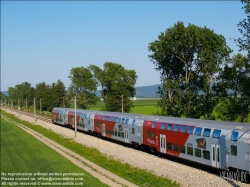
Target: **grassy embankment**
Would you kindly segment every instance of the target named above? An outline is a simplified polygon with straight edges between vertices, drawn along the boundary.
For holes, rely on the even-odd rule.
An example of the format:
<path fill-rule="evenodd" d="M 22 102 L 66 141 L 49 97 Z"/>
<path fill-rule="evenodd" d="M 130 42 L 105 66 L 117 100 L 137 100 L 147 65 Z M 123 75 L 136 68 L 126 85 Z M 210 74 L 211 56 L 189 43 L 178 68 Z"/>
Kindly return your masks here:
<path fill-rule="evenodd" d="M 72 180 L 62 180 L 67 177 L 67 173 L 80 173 L 81 175 L 77 177 L 77 181 L 78 184 L 82 183 L 81 187 L 82 186 L 96 187 L 97 186 L 107 186 L 82 169 L 75 165 L 67 159 L 62 156 L 58 153 L 41 142 L 15 125 L 5 120 L 1 116 L 1 173 L 3 172 L 7 174 L 6 179 L 10 173 L 31 173 L 32 175 L 26 176 L 24 180 L 19 179 L 24 176 L 14 177 L 13 176 L 13 180 L 5 180 L 3 175 L 1 175 L 2 182 L 18 182 L 19 184 L 16 186 L 23 186 L 19 182 L 30 182 L 34 186 L 39 186 L 40 181 L 40 185 L 45 184 L 50 186 L 50 182 L 77 182 Z M 35 176 L 36 173 L 43 173 L 47 178 L 50 175 L 53 179 L 62 179 L 57 181 L 39 180 L 39 176 Z M 59 174 L 56 176 L 52 176 L 55 173 Z M 55 186 L 61 186 L 60 184 Z"/>
<path fill-rule="evenodd" d="M 73 141 L 72 139 L 66 139 L 50 130 L 45 129 L 40 126 L 31 124 L 25 121 L 21 121 L 16 117 L 10 114 L 8 114 L 3 111 L 0 111 L 6 115 L 13 120 L 20 122 L 26 126 L 40 133 L 58 143 L 80 155 L 102 167 L 133 183 L 144 187 L 148 186 L 153 187 L 170 187 L 179 186 L 179 185 L 166 178 L 157 176 L 150 172 L 142 169 L 133 167 L 128 164 L 124 164 L 112 158 L 102 154 L 95 148 L 90 148 Z M 15 150 L 13 154 L 18 154 Z"/>

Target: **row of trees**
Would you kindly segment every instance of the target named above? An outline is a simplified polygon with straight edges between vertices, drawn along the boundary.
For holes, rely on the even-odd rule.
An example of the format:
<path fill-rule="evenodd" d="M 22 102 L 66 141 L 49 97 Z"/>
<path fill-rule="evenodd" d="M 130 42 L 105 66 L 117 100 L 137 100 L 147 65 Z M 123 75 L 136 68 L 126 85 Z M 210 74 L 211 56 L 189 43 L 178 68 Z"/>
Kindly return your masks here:
<path fill-rule="evenodd" d="M 111 62 L 105 62 L 102 69 L 96 65 L 91 65 L 86 68 L 84 67 L 76 67 L 71 69 L 69 78 L 71 79 L 71 84 L 67 91 L 64 83 L 59 80 L 57 82 L 50 85 L 44 82 L 37 84 L 35 88 L 32 87 L 30 83 L 26 82 L 19 84 L 14 87 L 9 87 L 8 89 L 9 97 L 1 93 L 1 100 L 9 100 L 10 103 L 17 106 L 19 104 L 20 107 L 34 107 L 34 97 L 38 103 L 42 99 L 41 109 L 44 111 L 51 111 L 55 107 L 70 107 L 70 101 L 75 95 L 77 99 L 77 108 L 87 109 L 89 106 L 94 105 L 101 99 L 96 96 L 97 87 L 101 87 L 101 92 L 105 105 L 105 107 L 101 110 L 122 112 L 122 108 L 124 112 L 129 112 L 133 106 L 133 104 L 129 97 L 135 97 L 136 91 L 134 87 L 137 77 L 135 70 L 128 70 L 119 64 Z M 35 108 L 39 109 L 41 105 L 37 104 Z"/>
<path fill-rule="evenodd" d="M 51 111 L 54 107 L 58 106 L 59 107 L 69 107 L 70 105 L 69 101 L 70 99 L 67 93 L 66 88 L 64 85 L 64 83 L 59 80 L 55 83 L 51 83 L 53 84 L 49 85 L 44 82 L 38 84 L 37 83 L 35 88 L 31 86 L 31 84 L 27 82 L 25 82 L 21 84 L 19 84 L 14 87 L 9 87 L 8 90 L 9 97 L 7 99 L 9 103 L 17 106 L 19 103 L 19 106 L 22 107 L 33 107 L 34 103 L 34 97 L 38 103 L 39 102 L 41 98 L 42 102 L 41 109 L 44 111 Z M 1 97 L 3 103 L 4 98 L 6 101 L 5 97 Z M 39 107 L 40 109 L 40 105 L 36 105 L 37 110 Z"/>
<path fill-rule="evenodd" d="M 244 36 L 238 39 L 238 45 L 242 51 L 245 50 L 249 53 L 247 57 L 239 53 L 230 58 L 230 53 L 233 51 L 228 47 L 224 37 L 205 27 L 200 27 L 190 24 L 186 28 L 182 22 L 179 22 L 172 27 L 166 29 L 165 33 L 161 33 L 156 40 L 149 44 L 148 49 L 152 54 L 148 56 L 156 66 L 156 70 L 160 71 L 162 84 L 157 91 L 161 98 L 158 104 L 161 109 L 160 115 L 175 116 L 181 116 L 194 118 L 219 119 L 230 121 L 245 121 L 248 113 L 248 109 L 250 105 L 250 58 L 249 54 L 250 47 L 249 36 L 250 36 L 249 0 L 243 0 L 245 11 L 249 16 L 238 24 L 239 30 Z"/>

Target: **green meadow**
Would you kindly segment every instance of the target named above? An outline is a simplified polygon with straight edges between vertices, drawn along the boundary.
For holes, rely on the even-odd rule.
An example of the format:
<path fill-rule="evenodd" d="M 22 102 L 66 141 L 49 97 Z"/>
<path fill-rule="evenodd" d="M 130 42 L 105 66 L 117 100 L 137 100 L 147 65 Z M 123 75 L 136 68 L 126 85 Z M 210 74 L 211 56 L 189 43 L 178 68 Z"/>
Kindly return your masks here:
<path fill-rule="evenodd" d="M 157 113 L 156 112 L 161 110 L 159 109 L 161 108 L 157 107 L 157 101 L 158 103 L 159 99 L 148 99 L 148 98 L 146 99 L 135 100 L 133 101 L 134 107 L 131 109 L 130 113 L 137 114 L 153 115 L 153 113 Z M 92 106 L 90 106 L 89 110 L 101 110 L 104 106 L 104 102 L 102 101 L 98 101 L 96 105 Z M 73 107 L 72 105 L 71 107 Z"/>
<path fill-rule="evenodd" d="M 30 186 L 30 184 L 33 186 L 39 186 L 46 183 L 46 186 L 52 186 L 51 182 L 57 182 L 57 186 L 66 186 L 61 184 L 67 182 L 72 182 L 68 184 L 71 184 L 76 181 L 72 180 L 65 180 L 65 175 L 68 173 L 76 173 L 80 174 L 80 177 L 77 177 L 77 185 L 69 185 L 72 186 L 87 186 L 91 187 L 102 186 L 107 186 L 82 169 L 75 165 L 55 151 L 39 141 L 32 136 L 13 124 L 1 118 L 1 183 L 3 186 L 5 181 L 7 186 L 10 186 L 11 182 L 17 182 L 11 184 L 18 184 L 15 186 Z M 53 181 L 39 179 L 39 177 L 48 177 L 56 174 L 57 175 L 51 178 L 57 178 L 59 180 Z M 14 173 L 21 173 L 21 176 L 10 176 Z M 28 185 L 22 185 L 21 181 L 27 184 Z M 8 180 L 5 178 L 12 178 L 12 180 Z M 22 176 L 25 172 L 27 176 Z M 37 174 L 40 176 L 35 176 Z"/>

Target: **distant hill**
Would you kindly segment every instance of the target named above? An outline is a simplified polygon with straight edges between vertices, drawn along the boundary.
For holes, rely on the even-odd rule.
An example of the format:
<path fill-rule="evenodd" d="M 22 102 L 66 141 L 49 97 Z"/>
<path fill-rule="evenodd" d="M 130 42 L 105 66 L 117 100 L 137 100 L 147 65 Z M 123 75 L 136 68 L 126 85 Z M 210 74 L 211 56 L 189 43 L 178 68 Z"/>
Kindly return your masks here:
<path fill-rule="evenodd" d="M 0 91 L 2 93 L 6 95 L 7 96 L 9 96 L 9 93 L 6 91 Z"/>
<path fill-rule="evenodd" d="M 160 84 L 155 84 L 157 85 L 145 86 L 135 87 L 136 89 L 136 93 L 135 97 L 140 98 L 155 98 L 160 96 L 157 96 L 155 92 L 158 90 L 158 86 L 160 86 Z M 100 97 L 101 97 L 101 93 L 99 89 L 96 93 L 97 96 Z M 8 92 L 6 91 L 0 91 L 7 96 L 9 96 Z"/>
<path fill-rule="evenodd" d="M 155 98 L 160 96 L 157 96 L 155 92 L 158 90 L 158 86 L 160 86 L 160 84 L 155 84 L 157 85 L 147 86 L 135 87 L 136 89 L 136 93 L 135 97 L 140 98 Z M 101 97 L 101 93 L 99 89 L 96 93 L 97 96 L 100 97 Z"/>
<path fill-rule="evenodd" d="M 140 98 L 144 97 L 143 98 L 145 97 L 146 98 L 153 98 L 160 97 L 156 95 L 156 91 L 157 91 L 159 86 L 162 86 L 159 84 L 155 84 L 157 85 L 147 86 L 135 87 L 136 89 L 136 97 Z"/>

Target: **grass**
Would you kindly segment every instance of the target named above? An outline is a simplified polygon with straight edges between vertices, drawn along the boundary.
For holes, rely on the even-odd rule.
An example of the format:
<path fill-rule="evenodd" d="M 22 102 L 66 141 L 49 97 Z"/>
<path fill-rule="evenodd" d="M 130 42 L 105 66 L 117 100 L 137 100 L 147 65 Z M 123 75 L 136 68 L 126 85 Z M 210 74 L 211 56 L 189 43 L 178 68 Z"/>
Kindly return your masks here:
<path fill-rule="evenodd" d="M 169 179 L 162 177 L 157 176 L 149 171 L 134 167 L 116 160 L 101 153 L 95 148 L 90 148 L 73 141 L 70 139 L 66 139 L 50 130 L 45 129 L 40 126 L 31 124 L 27 122 L 21 121 L 24 125 L 40 133 L 58 143 L 80 155 L 102 167 L 135 184 L 139 186 L 148 187 L 174 187 L 180 185 L 174 182 Z M 20 120 L 14 116 L 1 111 L 10 118 L 16 121 L 20 122 Z"/>
<path fill-rule="evenodd" d="M 78 182 L 82 183 L 82 186 L 87 186 L 91 187 L 100 186 L 107 186 L 82 169 L 78 167 L 65 158 L 55 151 L 39 141 L 32 136 L 13 124 L 1 118 L 1 172 L 8 173 L 32 173 L 33 176 L 22 182 L 39 182 L 38 177 L 33 175 L 36 173 L 47 173 L 48 175 L 52 173 L 61 173 L 62 175 L 68 173 L 84 173 L 84 175 L 76 178 L 82 178 Z M 55 182 L 74 182 L 67 180 L 59 180 Z M 50 182 L 48 181 L 39 181 L 41 182 Z M 62 177 L 55 177 L 57 178 L 63 178 Z M 17 182 L 21 182 L 19 179 Z"/>
<path fill-rule="evenodd" d="M 131 109 L 130 113 L 135 114 L 139 114 L 152 115 L 158 111 L 160 111 L 160 110 L 157 106 L 158 99 L 142 99 L 140 100 L 134 100 L 133 103 L 134 104 L 134 108 Z M 102 101 L 98 101 L 96 105 L 92 106 L 90 106 L 89 110 L 95 110 L 100 111 L 104 106 L 104 102 Z M 70 107 L 74 107 L 74 105 L 73 105 Z"/>

